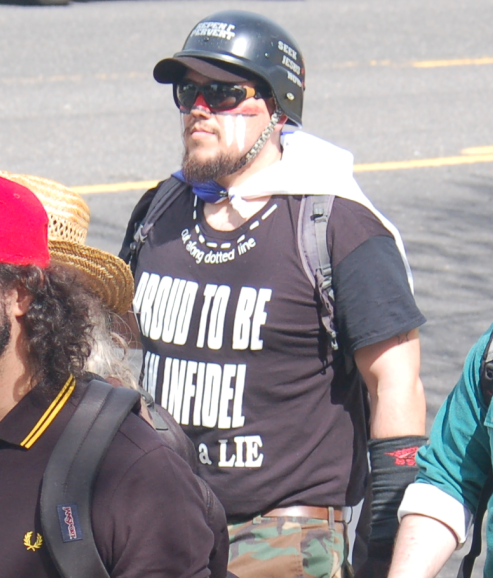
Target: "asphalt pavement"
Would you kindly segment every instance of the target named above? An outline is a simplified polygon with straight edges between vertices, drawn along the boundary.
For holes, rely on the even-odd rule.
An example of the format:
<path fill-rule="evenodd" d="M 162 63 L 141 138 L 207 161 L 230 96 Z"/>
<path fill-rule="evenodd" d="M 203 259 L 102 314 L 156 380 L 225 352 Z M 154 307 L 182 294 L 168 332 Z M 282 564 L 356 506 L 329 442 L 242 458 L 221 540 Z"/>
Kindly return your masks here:
<path fill-rule="evenodd" d="M 429 403 L 429 421 L 458 378 L 466 351 L 493 321 L 491 261 L 493 201 L 493 49 L 491 41 L 492 3 L 488 0 L 394 0 L 216 1 L 200 0 L 74 2 L 68 6 L 40 7 L 0 4 L 0 169 L 44 176 L 74 187 L 95 186 L 95 192 L 83 195 L 92 210 L 89 243 L 117 253 L 129 213 L 144 189 L 128 184 L 163 179 L 179 166 L 181 151 L 179 116 L 173 104 L 170 89 L 152 81 L 152 68 L 157 61 L 179 50 L 189 30 L 201 17 L 231 7 L 264 13 L 290 30 L 303 48 L 308 74 L 303 128 L 354 153 L 357 179 L 370 198 L 401 230 L 414 273 L 416 298 L 428 321 L 422 330 L 422 375 Z M 439 575 L 446 578 L 455 577 L 457 556 Z M 103 192 L 116 183 L 117 192 Z M 482 576 L 480 563 L 473 576 Z"/>

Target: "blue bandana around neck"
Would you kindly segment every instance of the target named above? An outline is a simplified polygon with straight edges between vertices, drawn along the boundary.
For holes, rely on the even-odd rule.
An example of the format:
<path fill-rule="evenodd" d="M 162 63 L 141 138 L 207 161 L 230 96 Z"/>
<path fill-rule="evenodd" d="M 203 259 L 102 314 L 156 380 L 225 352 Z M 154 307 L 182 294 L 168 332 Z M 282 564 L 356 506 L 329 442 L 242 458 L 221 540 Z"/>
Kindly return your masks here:
<path fill-rule="evenodd" d="M 193 193 L 205 202 L 214 204 L 224 200 L 227 196 L 227 191 L 217 183 L 215 181 L 211 180 L 205 182 L 187 181 L 184 176 L 182 170 L 173 173 L 173 176 L 178 179 L 191 185 L 192 187 Z"/>

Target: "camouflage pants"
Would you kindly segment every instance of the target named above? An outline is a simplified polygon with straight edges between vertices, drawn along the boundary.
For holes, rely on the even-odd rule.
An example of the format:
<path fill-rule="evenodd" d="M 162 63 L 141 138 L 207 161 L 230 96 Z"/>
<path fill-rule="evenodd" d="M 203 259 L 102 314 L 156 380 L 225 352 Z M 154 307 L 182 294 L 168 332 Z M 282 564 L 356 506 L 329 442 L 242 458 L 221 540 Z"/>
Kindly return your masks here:
<path fill-rule="evenodd" d="M 230 548 L 228 569 L 240 578 L 350 578 L 350 569 L 346 561 L 347 547 L 345 524 L 337 522 L 330 526 L 328 521 L 316 519 L 296 517 L 264 517 L 258 516 L 249 522 L 229 525 Z"/>

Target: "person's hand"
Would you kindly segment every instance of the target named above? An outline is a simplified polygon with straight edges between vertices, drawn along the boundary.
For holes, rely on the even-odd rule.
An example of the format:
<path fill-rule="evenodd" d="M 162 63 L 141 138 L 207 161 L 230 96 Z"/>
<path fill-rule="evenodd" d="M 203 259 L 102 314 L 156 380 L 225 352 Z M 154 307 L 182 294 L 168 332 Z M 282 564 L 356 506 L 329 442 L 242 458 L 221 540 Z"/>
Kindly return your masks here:
<path fill-rule="evenodd" d="M 390 567 L 392 557 L 393 543 L 391 542 L 370 542 L 368 546 L 368 555 L 366 560 L 356 573 L 354 578 L 386 578 Z"/>

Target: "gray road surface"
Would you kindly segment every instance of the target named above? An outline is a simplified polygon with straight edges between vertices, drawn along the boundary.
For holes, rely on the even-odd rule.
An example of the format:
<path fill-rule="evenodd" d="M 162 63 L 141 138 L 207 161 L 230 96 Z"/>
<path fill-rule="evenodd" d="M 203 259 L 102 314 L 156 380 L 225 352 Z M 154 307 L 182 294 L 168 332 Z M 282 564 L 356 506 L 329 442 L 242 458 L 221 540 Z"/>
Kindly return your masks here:
<path fill-rule="evenodd" d="M 467 148 L 493 146 L 493 48 L 491 42 L 492 3 L 488 0 L 395 0 L 217 1 L 196 0 L 158 1 L 112 1 L 100 2 L 76 2 L 67 7 L 38 7 L 0 6 L 0 168 L 44 176 L 74 186 L 162 179 L 178 166 L 181 153 L 178 116 L 169 89 L 153 82 L 152 69 L 157 60 L 178 50 L 193 24 L 209 13 L 231 7 L 265 13 L 290 29 L 304 49 L 307 71 L 305 129 L 354 152 L 356 165 L 458 156 Z M 493 319 L 490 258 L 492 242 L 493 162 L 356 173 L 358 180 L 375 204 L 397 224 L 403 235 L 415 276 L 416 298 L 429 321 L 422 331 L 423 379 L 427 390 L 430 422 L 443 399 L 457 379 L 465 353 Z M 85 195 L 93 213 L 89 242 L 116 253 L 130 212 L 142 191 Z M 452 578 L 457 564 L 454 560 L 439 576 Z M 419 62 L 442 61 L 435 65 L 419 66 Z"/>

